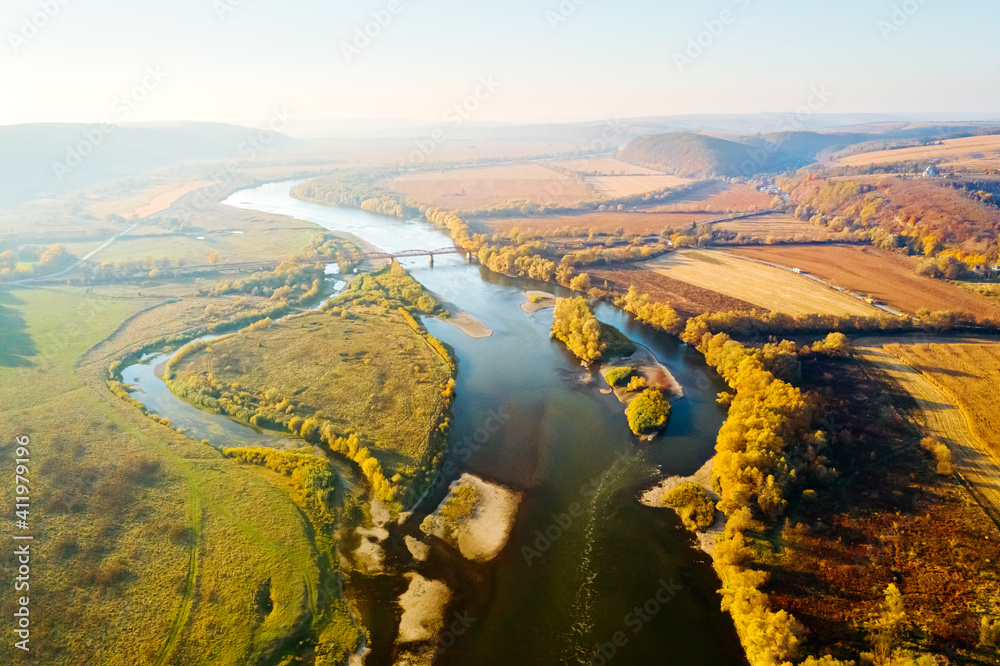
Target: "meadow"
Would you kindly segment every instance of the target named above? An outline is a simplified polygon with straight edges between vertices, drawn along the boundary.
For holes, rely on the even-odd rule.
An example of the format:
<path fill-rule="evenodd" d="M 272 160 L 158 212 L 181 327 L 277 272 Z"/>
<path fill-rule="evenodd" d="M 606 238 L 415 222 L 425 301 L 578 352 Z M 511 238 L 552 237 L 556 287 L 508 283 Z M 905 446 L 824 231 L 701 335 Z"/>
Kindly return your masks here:
<path fill-rule="evenodd" d="M 3 330 L 31 340 L 15 364 L 7 355 L 0 363 L 0 396 L 6 411 L 0 430 L 0 466 L 12 465 L 13 437 L 26 434 L 32 438 L 32 525 L 39 549 L 33 574 L 33 627 L 44 640 L 32 645 L 34 658 L 42 663 L 75 664 L 83 660 L 105 664 L 243 664 L 261 657 L 271 659 L 304 641 L 312 641 L 327 624 L 339 624 L 340 652 L 351 651 L 359 639 L 345 608 L 330 591 L 335 576 L 314 525 L 306 522 L 279 475 L 230 463 L 213 449 L 187 439 L 110 394 L 105 384 L 109 363 L 124 349 L 148 343 L 150 330 L 158 336 L 182 332 L 186 324 L 158 311 L 164 297 L 138 297 L 132 289 L 106 288 L 99 294 L 77 288 L 5 291 L 3 308 L 16 314 L 6 320 L 21 330 Z M 0 629 L 5 647 L 12 645 L 11 624 Z M 10 485 L 0 489 L 1 500 L 9 504 Z M 268 594 L 258 605 L 254 600 L 265 586 Z M 10 570 L 10 554 L 4 554 L 4 570 Z"/>
<path fill-rule="evenodd" d="M 270 403 L 283 403 L 276 427 L 287 429 L 287 421 L 295 416 L 305 420 L 318 414 L 342 433 L 356 432 L 390 477 L 399 472 L 411 472 L 425 463 L 431 444 L 431 434 L 442 420 L 447 401 L 442 395 L 451 376 L 451 369 L 420 333 L 413 330 L 399 313 L 354 306 L 346 317 L 326 312 L 302 314 L 256 330 L 247 330 L 218 340 L 204 350 L 188 356 L 176 368 L 176 384 L 170 385 L 185 398 L 184 387 L 218 400 L 225 397 L 236 400 L 241 393 L 270 395 L 250 402 L 259 408 Z"/>
<path fill-rule="evenodd" d="M 614 198 L 628 196 L 667 188 L 671 188 L 692 183 L 691 179 L 661 174 L 657 175 L 623 175 L 597 176 L 588 176 L 584 178 L 584 182 L 591 187 L 600 195 Z"/>
<path fill-rule="evenodd" d="M 743 243 L 804 242 L 831 240 L 835 235 L 825 228 L 813 225 L 787 214 L 778 213 L 751 217 L 716 223 L 711 226 L 712 232 L 727 232 L 724 236 L 734 236 L 733 240 Z"/>

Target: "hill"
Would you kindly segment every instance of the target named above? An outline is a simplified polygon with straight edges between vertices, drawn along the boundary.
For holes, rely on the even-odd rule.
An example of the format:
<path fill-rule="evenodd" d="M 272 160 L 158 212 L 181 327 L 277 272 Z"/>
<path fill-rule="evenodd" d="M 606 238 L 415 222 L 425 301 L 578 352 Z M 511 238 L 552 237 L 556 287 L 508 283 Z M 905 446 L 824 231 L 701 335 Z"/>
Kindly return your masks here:
<path fill-rule="evenodd" d="M 673 133 L 642 137 L 631 142 L 618 156 L 622 161 L 691 177 L 721 176 L 726 177 L 748 177 L 760 172 L 776 172 L 800 168 L 814 162 L 821 153 L 843 148 L 868 139 L 868 135 L 859 134 L 804 132 L 778 132 L 780 133 L 745 135 L 717 135 L 682 133 Z"/>
<path fill-rule="evenodd" d="M 670 133 L 636 138 L 617 155 L 621 161 L 688 177 L 725 176 L 739 176 L 745 164 L 753 162 L 752 149 L 746 145 L 713 136 L 688 133 Z"/>
<path fill-rule="evenodd" d="M 51 124 L 25 124 L 0 127 L 0 206 L 16 206 L 38 198 L 48 198 L 96 185 L 127 175 L 196 160 L 239 158 L 247 160 L 256 149 L 249 141 L 256 138 L 258 146 L 267 143 L 258 139 L 259 129 L 216 123 L 184 122 L 151 125 Z M 287 148 L 293 141 L 281 133 L 267 144 L 267 149 Z"/>
<path fill-rule="evenodd" d="M 995 129 L 974 125 L 918 124 L 887 123 L 883 125 L 861 126 L 866 131 L 842 131 L 830 132 L 792 131 L 756 134 L 700 134 L 679 132 L 642 136 L 630 142 L 618 155 L 620 161 L 690 177 L 720 176 L 725 177 L 749 177 L 759 173 L 773 173 L 801 168 L 814 163 L 822 156 L 828 156 L 838 151 L 856 152 L 859 146 L 887 146 L 902 142 L 918 144 L 959 136 L 995 132 Z"/>

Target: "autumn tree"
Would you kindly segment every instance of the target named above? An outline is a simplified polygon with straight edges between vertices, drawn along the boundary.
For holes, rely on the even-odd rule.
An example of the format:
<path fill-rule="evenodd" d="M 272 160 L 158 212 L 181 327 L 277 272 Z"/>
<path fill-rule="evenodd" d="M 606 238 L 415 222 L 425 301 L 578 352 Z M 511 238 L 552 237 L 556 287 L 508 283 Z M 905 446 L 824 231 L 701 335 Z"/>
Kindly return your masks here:
<path fill-rule="evenodd" d="M 872 628 L 872 640 L 873 654 L 877 666 L 887 665 L 891 663 L 893 649 L 906 625 L 907 617 L 901 592 L 895 584 L 891 583 L 886 588 L 884 594 L 884 601 L 880 612 L 874 620 Z"/>
<path fill-rule="evenodd" d="M 553 325 L 551 335 L 565 344 L 575 354 L 587 364 L 601 359 L 604 348 L 601 342 L 601 328 L 586 299 L 578 297 L 571 299 L 558 299 L 555 308 Z"/>
<path fill-rule="evenodd" d="M 591 282 L 588 273 L 582 273 L 574 277 L 570 282 L 570 288 L 576 291 L 587 292 L 591 289 Z"/>

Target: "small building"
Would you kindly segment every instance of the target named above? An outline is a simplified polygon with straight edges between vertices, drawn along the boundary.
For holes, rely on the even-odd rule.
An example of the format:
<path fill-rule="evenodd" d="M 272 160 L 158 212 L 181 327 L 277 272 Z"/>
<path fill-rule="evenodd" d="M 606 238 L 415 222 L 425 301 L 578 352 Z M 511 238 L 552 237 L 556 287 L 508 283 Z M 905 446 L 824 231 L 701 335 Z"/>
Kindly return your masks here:
<path fill-rule="evenodd" d="M 929 178 L 936 177 L 938 176 L 938 172 L 935 165 L 931 164 L 924 172 L 922 177 Z"/>

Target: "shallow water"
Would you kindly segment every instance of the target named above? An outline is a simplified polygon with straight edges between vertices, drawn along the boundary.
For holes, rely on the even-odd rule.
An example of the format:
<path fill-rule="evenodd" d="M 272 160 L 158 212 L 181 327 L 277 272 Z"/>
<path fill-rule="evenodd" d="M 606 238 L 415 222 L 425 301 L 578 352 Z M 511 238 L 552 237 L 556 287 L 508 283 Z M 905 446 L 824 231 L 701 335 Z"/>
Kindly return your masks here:
<path fill-rule="evenodd" d="M 719 610 L 718 581 L 706 556 L 693 548 L 693 539 L 672 512 L 643 507 L 635 497 L 660 474 L 692 474 L 711 456 L 724 413 L 714 398 L 724 387 L 698 354 L 671 338 L 634 322 L 613 306 L 599 305 L 597 315 L 650 349 L 684 386 L 686 396 L 675 403 L 669 432 L 651 443 L 639 443 L 627 428 L 622 405 L 611 395 L 600 394 L 600 376 L 581 367 L 566 349 L 549 338 L 552 310 L 526 315 L 519 307 L 524 289 L 554 290 L 552 285 L 501 276 L 454 255 L 437 257 L 433 269 L 424 258 L 404 262 L 418 281 L 493 328 L 492 337 L 474 340 L 439 319 L 424 320 L 430 332 L 453 347 L 460 362 L 451 441 L 441 480 L 387 544 L 390 563 L 447 582 L 454 592 L 448 625 L 457 612 L 465 621 L 443 636 L 438 664 L 745 664 L 730 618 Z M 509 544 L 497 559 L 487 564 L 468 563 L 438 543 L 426 564 L 412 565 L 401 542 L 404 534 L 419 535 L 418 523 L 445 495 L 448 483 L 466 471 L 523 491 L 523 500 Z M 339 209 L 297 201 L 288 195 L 292 182 L 270 184 L 233 194 L 225 203 L 243 208 L 293 216 L 334 230 L 350 232 L 387 251 L 442 248 L 452 244 L 444 232 L 422 222 L 403 222 L 357 210 Z M 367 578 L 355 575 L 350 584 L 372 638 L 369 665 L 392 664 L 396 617 L 393 602 L 406 586 L 399 577 Z M 156 411 L 180 424 L 173 405 L 164 403 Z"/>

